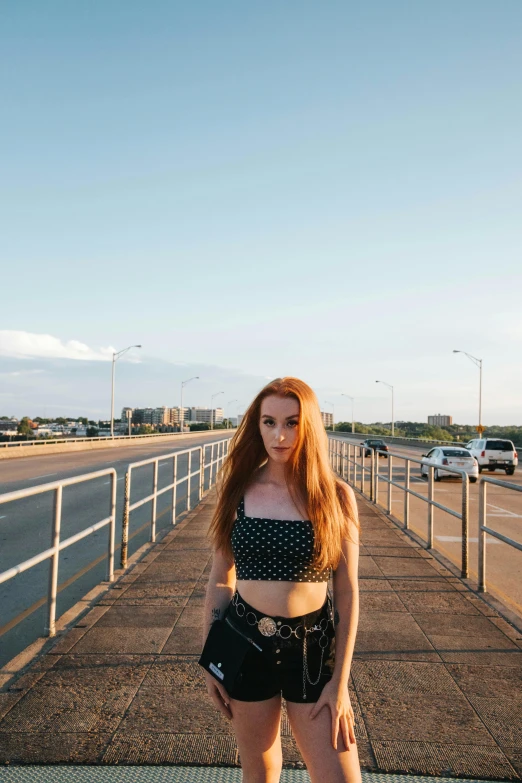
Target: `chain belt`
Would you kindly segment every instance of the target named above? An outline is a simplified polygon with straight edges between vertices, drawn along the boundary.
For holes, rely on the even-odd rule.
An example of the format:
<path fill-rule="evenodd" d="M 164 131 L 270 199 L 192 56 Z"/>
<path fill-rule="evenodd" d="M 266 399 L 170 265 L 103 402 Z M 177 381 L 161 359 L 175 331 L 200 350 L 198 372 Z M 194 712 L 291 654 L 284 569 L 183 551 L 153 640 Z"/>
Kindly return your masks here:
<path fill-rule="evenodd" d="M 232 603 L 239 618 L 245 617 L 246 623 L 252 627 L 256 626 L 261 634 L 266 637 L 278 636 L 284 640 L 290 639 L 293 634 L 298 640 L 303 641 L 303 698 L 306 699 L 306 683 L 316 686 L 319 681 L 322 671 L 324 652 L 329 643 L 326 633 L 329 622 L 333 623 L 333 619 L 323 617 L 319 623 L 307 629 L 303 621 L 294 627 L 277 621 L 270 617 L 264 616 L 258 619 L 257 614 L 251 610 L 247 611 L 246 606 L 239 599 L 239 595 L 236 591 L 232 599 Z M 321 652 L 321 657 L 318 675 L 316 679 L 312 680 L 309 673 L 307 655 L 307 635 L 315 631 L 321 631 L 321 636 L 318 641 Z M 301 635 L 297 634 L 300 630 Z"/>

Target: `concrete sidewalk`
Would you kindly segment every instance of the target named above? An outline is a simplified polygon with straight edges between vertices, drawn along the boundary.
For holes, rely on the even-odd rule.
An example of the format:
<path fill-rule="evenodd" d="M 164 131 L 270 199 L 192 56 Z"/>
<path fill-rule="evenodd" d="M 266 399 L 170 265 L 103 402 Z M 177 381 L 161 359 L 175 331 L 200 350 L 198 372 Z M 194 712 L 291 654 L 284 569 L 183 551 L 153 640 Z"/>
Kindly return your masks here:
<path fill-rule="evenodd" d="M 197 508 L 109 590 L 98 604 L 23 674 L 0 693 L 0 762 L 13 764 L 190 765 L 238 765 L 236 745 L 228 723 L 208 700 L 198 662 L 204 593 L 210 567 L 210 552 L 205 536 L 216 498 L 212 490 Z M 505 780 L 522 780 L 522 635 L 450 572 L 366 502 L 359 498 L 362 532 L 360 571 L 361 617 L 350 686 L 361 765 L 364 770 Z M 303 764 L 284 712 L 282 730 L 285 766 L 300 768 Z"/>

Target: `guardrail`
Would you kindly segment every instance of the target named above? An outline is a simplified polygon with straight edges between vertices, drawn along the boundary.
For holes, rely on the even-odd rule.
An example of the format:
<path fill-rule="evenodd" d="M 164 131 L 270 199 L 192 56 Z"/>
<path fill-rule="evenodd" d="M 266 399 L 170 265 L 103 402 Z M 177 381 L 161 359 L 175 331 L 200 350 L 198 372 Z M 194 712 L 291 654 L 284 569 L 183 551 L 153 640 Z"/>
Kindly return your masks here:
<path fill-rule="evenodd" d="M 216 430 L 196 430 L 191 432 L 151 433 L 139 435 L 116 435 L 112 437 L 110 435 L 104 436 L 73 438 L 43 438 L 31 440 L 0 443 L 0 448 L 32 447 L 45 446 L 49 447 L 54 445 L 86 442 L 90 443 L 95 442 L 106 442 L 116 440 L 129 440 L 146 439 L 162 437 L 186 437 L 192 435 L 196 436 L 201 434 L 215 432 Z M 230 427 L 230 432 L 234 429 Z"/>
<path fill-rule="evenodd" d="M 50 491 L 54 491 L 54 502 L 52 544 L 50 548 L 0 574 L 0 585 L 47 559 L 50 559 L 49 582 L 47 601 L 47 620 L 48 624 L 44 631 L 49 638 L 56 634 L 56 603 L 57 599 L 59 558 L 60 552 L 107 525 L 109 526 L 107 567 L 107 581 L 112 582 L 114 577 L 115 524 L 116 494 L 117 480 L 115 468 L 109 468 L 103 470 L 0 495 L 0 505 Z M 62 496 L 64 487 L 99 478 L 105 476 L 111 476 L 110 505 L 110 515 L 95 524 L 60 542 L 60 535 L 62 515 Z"/>
<path fill-rule="evenodd" d="M 434 470 L 441 467 L 430 461 L 418 459 L 393 452 L 371 449 L 369 468 L 364 462 L 368 447 L 329 437 L 330 453 L 330 461 L 335 471 L 360 491 L 370 501 L 379 506 L 379 482 L 384 481 L 387 485 L 387 494 L 386 513 L 392 515 L 392 487 L 395 486 L 404 492 L 404 516 L 403 529 L 409 530 L 409 497 L 413 496 L 427 503 L 427 518 L 428 530 L 427 549 L 433 549 L 434 535 L 434 508 L 438 508 L 461 521 L 462 535 L 461 578 L 469 578 L 469 480 L 467 472 L 445 466 L 443 470 L 461 476 L 462 486 L 462 509 L 460 513 L 434 500 Z M 416 492 L 410 487 L 410 470 L 411 462 L 428 467 L 428 497 Z M 393 480 L 393 458 L 401 459 L 404 463 L 404 484 Z M 379 468 L 378 453 L 388 458 L 387 476 L 380 473 Z M 366 477 L 369 473 L 370 491 L 366 494 Z"/>
<path fill-rule="evenodd" d="M 218 470 L 228 452 L 229 438 L 207 444 L 136 462 L 129 465 L 125 475 L 125 492 L 122 527 L 121 568 L 127 568 L 130 512 L 148 503 L 152 503 L 150 538 L 151 543 L 156 540 L 157 498 L 170 490 L 173 494 L 172 501 L 172 526 L 176 521 L 176 511 L 177 487 L 180 482 L 188 481 L 187 502 L 187 511 L 191 509 L 190 496 L 190 481 L 193 476 L 199 476 L 198 503 L 201 499 L 204 486 L 204 474 L 206 469 L 210 468 L 209 479 L 209 489 L 212 485 L 212 469 L 215 464 Z M 130 500 L 132 471 L 137 468 L 153 464 L 152 490 L 151 494 L 131 504 Z M 158 491 L 158 484 L 159 463 L 169 459 L 173 459 L 173 481 Z M 177 477 L 178 457 L 188 454 L 188 474 L 180 478 Z M 199 453 L 199 466 L 192 471 L 193 456 L 195 452 Z M 205 464 L 205 449 L 211 446 L 211 460 Z M 214 447 L 218 454 L 214 457 Z"/>
<path fill-rule="evenodd" d="M 489 477 L 482 477 L 479 489 L 479 536 L 478 547 L 479 569 L 479 583 L 478 588 L 480 592 L 487 592 L 486 579 L 486 533 L 497 539 L 515 548 L 522 552 L 522 543 L 516 541 L 499 533 L 486 525 L 487 515 L 487 506 L 486 502 L 487 492 L 487 485 L 492 484 L 500 487 L 518 492 L 522 492 L 522 486 Z"/>

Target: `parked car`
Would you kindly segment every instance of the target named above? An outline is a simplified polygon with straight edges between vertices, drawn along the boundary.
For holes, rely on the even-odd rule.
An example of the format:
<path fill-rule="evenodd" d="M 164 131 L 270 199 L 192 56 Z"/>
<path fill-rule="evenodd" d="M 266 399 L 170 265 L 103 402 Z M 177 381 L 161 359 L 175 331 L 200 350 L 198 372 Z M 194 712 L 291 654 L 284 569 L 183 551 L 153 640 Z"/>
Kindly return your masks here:
<path fill-rule="evenodd" d="M 365 457 L 370 456 L 373 450 L 377 449 L 381 451 L 388 451 L 388 447 L 382 439 L 370 438 L 361 443 L 361 445 L 366 447 L 364 455 Z M 379 454 L 378 457 L 382 456 L 387 459 L 388 454 Z"/>
<path fill-rule="evenodd" d="M 498 438 L 484 438 L 470 441 L 466 447 L 477 460 L 479 467 L 479 473 L 484 469 L 494 472 L 497 469 L 503 469 L 507 475 L 513 475 L 518 464 L 518 456 L 512 441 Z"/>
<path fill-rule="evenodd" d="M 428 473 L 428 467 L 425 463 L 430 462 L 442 466 L 434 469 L 434 481 L 440 481 L 443 476 L 452 476 L 457 478 L 458 474 L 443 470 L 444 466 L 452 467 L 457 470 L 464 470 L 468 474 L 470 483 L 474 483 L 478 480 L 479 467 L 477 461 L 468 450 L 460 447 L 436 447 L 431 450 L 423 457 L 421 465 L 421 477 L 427 477 Z"/>

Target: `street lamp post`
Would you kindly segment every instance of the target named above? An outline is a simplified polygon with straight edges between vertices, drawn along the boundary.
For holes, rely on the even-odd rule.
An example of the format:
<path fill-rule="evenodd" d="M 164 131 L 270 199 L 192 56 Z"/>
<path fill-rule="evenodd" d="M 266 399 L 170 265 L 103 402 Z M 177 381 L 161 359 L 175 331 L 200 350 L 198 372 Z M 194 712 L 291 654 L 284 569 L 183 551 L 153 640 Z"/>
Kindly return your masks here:
<path fill-rule="evenodd" d="M 238 402 L 238 400 L 236 399 L 232 399 L 234 400 L 228 401 L 227 406 L 227 410 L 229 405 L 233 402 Z M 228 416 L 227 419 L 227 431 L 229 427 L 230 416 Z"/>
<path fill-rule="evenodd" d="M 181 382 L 181 386 L 180 415 L 180 433 L 184 433 L 184 425 L 183 404 L 183 390 L 184 386 L 189 382 L 194 379 L 199 379 L 199 376 L 193 376 L 193 377 Z"/>
<path fill-rule="evenodd" d="M 212 409 L 213 402 L 212 402 L 214 397 L 218 396 L 220 394 L 224 394 L 224 392 L 220 391 L 211 396 L 211 401 L 210 416 L 211 430 L 213 430 L 213 407 Z"/>
<path fill-rule="evenodd" d="M 477 428 L 480 438 L 485 428 L 482 425 L 482 368 L 483 360 L 476 357 L 464 351 L 458 350 L 453 349 L 453 353 L 462 353 L 466 355 L 479 369 L 479 423 Z"/>
<path fill-rule="evenodd" d="M 333 405 L 332 406 L 332 432 L 335 431 L 335 410 L 334 403 L 330 402 L 325 400 L 324 402 L 327 404 Z"/>
<path fill-rule="evenodd" d="M 394 437 L 394 387 L 391 385 L 383 381 L 377 380 L 376 383 L 381 383 L 387 386 L 391 389 L 392 394 L 391 398 L 392 404 L 392 420 L 391 425 L 392 431 L 391 436 Z"/>
<path fill-rule="evenodd" d="M 141 345 L 132 345 L 118 352 L 113 352 L 112 357 L 112 374 L 111 397 L 111 426 L 110 430 L 111 434 L 111 438 L 114 438 L 114 403 L 115 381 L 115 366 L 116 362 L 121 356 L 134 347 L 141 348 Z"/>
<path fill-rule="evenodd" d="M 352 404 L 352 433 L 354 433 L 354 398 L 349 395 L 342 393 L 341 392 L 341 396 L 344 396 L 350 399 Z"/>

